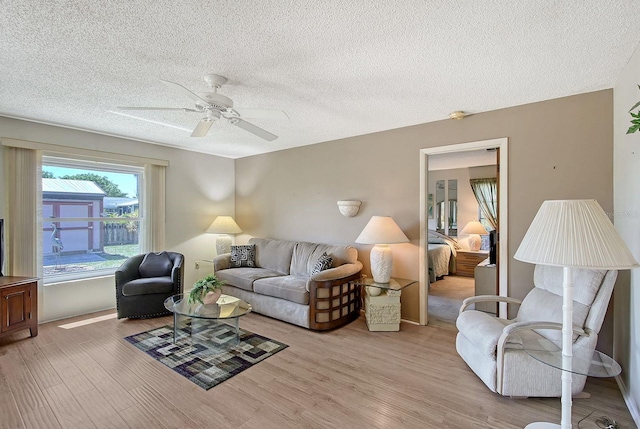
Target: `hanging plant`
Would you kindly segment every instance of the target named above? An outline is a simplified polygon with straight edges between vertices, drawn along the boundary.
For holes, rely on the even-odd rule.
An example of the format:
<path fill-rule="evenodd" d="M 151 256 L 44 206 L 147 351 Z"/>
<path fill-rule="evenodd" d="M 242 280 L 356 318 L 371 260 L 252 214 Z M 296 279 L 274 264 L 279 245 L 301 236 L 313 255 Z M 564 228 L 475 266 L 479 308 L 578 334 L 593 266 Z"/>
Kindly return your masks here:
<path fill-rule="evenodd" d="M 632 124 L 629 128 L 627 132 L 627 134 L 631 134 L 638 131 L 640 128 L 640 110 L 638 110 L 638 112 L 634 114 L 632 111 L 640 106 L 640 102 L 639 100 L 629 111 L 629 112 L 633 119 L 631 120 L 631 124 Z M 640 85 L 638 85 L 639 90 L 640 89 Z"/>

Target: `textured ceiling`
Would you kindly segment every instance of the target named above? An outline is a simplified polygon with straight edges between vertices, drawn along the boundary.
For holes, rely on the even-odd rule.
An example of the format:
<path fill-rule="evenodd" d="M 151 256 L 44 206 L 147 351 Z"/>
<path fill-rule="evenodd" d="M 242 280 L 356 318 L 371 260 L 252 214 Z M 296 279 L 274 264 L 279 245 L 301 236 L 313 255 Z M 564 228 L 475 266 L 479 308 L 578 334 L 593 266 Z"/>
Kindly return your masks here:
<path fill-rule="evenodd" d="M 605 0 L 524 1 L 502 0 L 431 0 L 350 1 L 288 0 L 228 1 L 198 0 L 62 1 L 0 0 L 0 115 L 77 128 L 235 158 L 444 119 L 455 109 L 474 113 L 612 87 L 640 39 L 637 1 Z M 249 120 L 280 137 L 270 143 L 222 121 L 215 123 L 206 138 L 189 137 L 200 117 L 198 113 L 141 111 L 118 112 L 116 106 L 153 106 L 194 107 L 188 98 L 160 83 L 160 79 L 177 82 L 198 93 L 208 89 L 201 76 L 214 72 L 230 79 L 220 92 L 232 99 L 237 107 L 284 110 L 291 120 Z"/>

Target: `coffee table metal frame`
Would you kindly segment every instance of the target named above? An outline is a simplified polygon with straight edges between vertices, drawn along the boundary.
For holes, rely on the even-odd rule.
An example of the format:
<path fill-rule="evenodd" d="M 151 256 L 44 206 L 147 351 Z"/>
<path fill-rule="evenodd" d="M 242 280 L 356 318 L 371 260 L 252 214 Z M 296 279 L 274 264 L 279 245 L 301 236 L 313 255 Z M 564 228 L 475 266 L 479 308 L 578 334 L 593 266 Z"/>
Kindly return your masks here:
<path fill-rule="evenodd" d="M 251 305 L 240 299 L 227 295 L 221 295 L 217 302 L 214 304 L 188 303 L 188 294 L 177 294 L 166 299 L 164 303 L 165 308 L 173 313 L 174 321 L 173 343 L 175 344 L 178 338 L 179 316 L 188 317 L 192 319 L 215 320 L 224 322 L 232 321 L 231 325 L 235 327 L 235 347 L 239 344 L 240 340 L 239 325 L 239 318 L 251 312 L 252 308 Z"/>

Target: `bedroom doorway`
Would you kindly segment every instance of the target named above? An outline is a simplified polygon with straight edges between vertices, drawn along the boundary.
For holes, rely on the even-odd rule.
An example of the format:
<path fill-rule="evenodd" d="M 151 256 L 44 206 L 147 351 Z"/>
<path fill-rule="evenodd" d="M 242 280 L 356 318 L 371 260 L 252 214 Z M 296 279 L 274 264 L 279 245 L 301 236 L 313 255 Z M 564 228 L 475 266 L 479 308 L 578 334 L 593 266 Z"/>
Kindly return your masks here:
<path fill-rule="evenodd" d="M 507 171 L 507 138 L 421 149 L 421 173 L 420 244 L 421 248 L 420 267 L 420 325 L 427 325 L 430 310 L 438 319 L 454 323 L 462 298 L 479 294 L 492 294 L 507 295 Z M 489 252 L 492 247 L 489 236 L 485 234 L 479 243 L 475 244 L 469 232 L 474 224 L 470 221 L 479 221 L 487 231 L 494 229 L 500 232 L 490 239 L 495 241 L 495 257 L 489 260 Z M 482 200 L 478 186 L 485 186 L 488 178 L 493 178 L 490 184 L 493 190 L 493 207 L 487 207 L 485 198 L 484 210 L 479 209 L 478 199 Z M 498 310 L 499 315 L 505 314 L 506 310 L 502 305 Z M 488 208 L 492 209 L 488 220 L 484 214 Z M 476 266 L 483 261 L 482 267 L 476 270 Z M 428 302 L 431 294 L 432 302 Z"/>

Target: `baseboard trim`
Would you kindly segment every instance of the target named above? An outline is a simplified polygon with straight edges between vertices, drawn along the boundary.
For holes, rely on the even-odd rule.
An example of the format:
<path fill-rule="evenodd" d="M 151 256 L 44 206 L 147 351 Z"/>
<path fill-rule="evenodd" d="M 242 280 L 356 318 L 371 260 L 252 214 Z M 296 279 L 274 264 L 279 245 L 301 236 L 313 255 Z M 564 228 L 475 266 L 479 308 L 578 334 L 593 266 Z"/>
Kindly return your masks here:
<path fill-rule="evenodd" d="M 615 378 L 626 404 L 629 411 L 637 427 L 640 427 L 640 412 L 631 397 L 629 391 L 626 386 L 622 377 L 619 375 L 615 377 Z"/>

